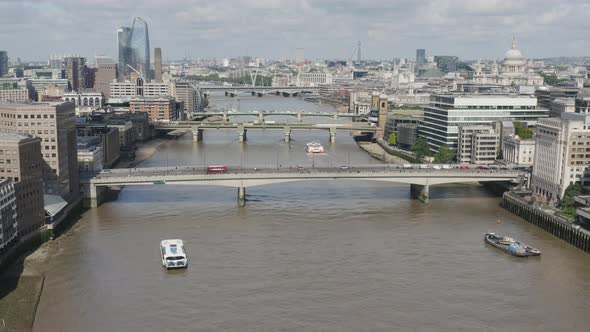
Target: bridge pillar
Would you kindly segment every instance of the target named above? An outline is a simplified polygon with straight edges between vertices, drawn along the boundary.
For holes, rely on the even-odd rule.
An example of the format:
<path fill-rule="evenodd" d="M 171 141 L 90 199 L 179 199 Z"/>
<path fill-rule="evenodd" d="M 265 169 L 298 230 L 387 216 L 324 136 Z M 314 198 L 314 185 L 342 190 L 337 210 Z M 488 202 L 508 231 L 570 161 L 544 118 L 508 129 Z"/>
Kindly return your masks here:
<path fill-rule="evenodd" d="M 337 120 L 338 118 L 338 114 L 334 114 L 333 117 L 334 120 Z"/>
<path fill-rule="evenodd" d="M 297 114 L 297 118 L 299 121 L 300 123 L 302 120 L 303 116 L 302 112 L 298 112 Z"/>
<path fill-rule="evenodd" d="M 258 92 L 257 95 L 258 97 L 262 97 L 263 96 L 263 92 Z"/>
<path fill-rule="evenodd" d="M 264 118 L 264 114 L 261 112 L 259 112 L 257 116 L 258 116 L 259 119 L 263 119 Z"/>
<path fill-rule="evenodd" d="M 199 142 L 203 140 L 203 129 L 199 129 L 197 126 L 193 126 L 192 129 L 193 138 L 193 142 Z"/>
<path fill-rule="evenodd" d="M 95 185 L 91 183 L 89 187 L 89 204 L 91 208 L 97 208 L 98 206 L 98 196 L 97 189 L 96 185 Z"/>
<path fill-rule="evenodd" d="M 246 191 L 245 187 L 239 187 L 238 190 L 238 203 L 239 207 L 244 207 L 246 204 Z"/>
<path fill-rule="evenodd" d="M 410 186 L 410 190 L 412 198 L 416 198 L 423 202 L 424 203 L 428 203 L 429 201 L 429 184 L 424 185 L 412 184 Z"/>
<path fill-rule="evenodd" d="M 238 126 L 238 130 L 239 142 L 242 143 L 246 142 L 247 138 L 247 134 L 246 136 L 247 130 L 243 127 L 245 126 Z"/>
<path fill-rule="evenodd" d="M 289 143 L 290 141 L 291 132 L 291 128 L 289 127 L 284 127 L 284 142 Z"/>
<path fill-rule="evenodd" d="M 229 95 L 228 91 L 225 91 L 225 96 L 228 96 Z"/>
<path fill-rule="evenodd" d="M 331 127 L 329 130 L 330 138 L 330 143 L 335 143 L 336 141 L 336 129 L 335 127 Z"/>
<path fill-rule="evenodd" d="M 225 122 L 229 121 L 229 117 L 227 113 L 225 112 L 223 112 L 223 121 Z"/>
<path fill-rule="evenodd" d="M 255 90 L 254 92 L 253 90 L 251 93 L 252 96 L 255 96 L 256 94 Z"/>

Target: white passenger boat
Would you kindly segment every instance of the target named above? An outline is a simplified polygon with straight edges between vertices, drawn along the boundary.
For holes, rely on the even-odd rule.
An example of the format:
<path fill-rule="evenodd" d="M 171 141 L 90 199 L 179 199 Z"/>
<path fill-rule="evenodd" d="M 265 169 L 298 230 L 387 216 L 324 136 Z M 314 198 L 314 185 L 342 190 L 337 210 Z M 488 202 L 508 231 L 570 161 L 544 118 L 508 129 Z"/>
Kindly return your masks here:
<path fill-rule="evenodd" d="M 306 152 L 311 153 L 323 153 L 324 151 L 324 150 L 323 146 L 319 143 L 316 142 L 306 143 Z"/>
<path fill-rule="evenodd" d="M 167 269 L 174 268 L 184 268 L 188 267 L 188 259 L 186 253 L 184 249 L 183 241 L 179 239 L 168 239 L 162 241 L 160 246 L 161 252 L 162 265 Z"/>

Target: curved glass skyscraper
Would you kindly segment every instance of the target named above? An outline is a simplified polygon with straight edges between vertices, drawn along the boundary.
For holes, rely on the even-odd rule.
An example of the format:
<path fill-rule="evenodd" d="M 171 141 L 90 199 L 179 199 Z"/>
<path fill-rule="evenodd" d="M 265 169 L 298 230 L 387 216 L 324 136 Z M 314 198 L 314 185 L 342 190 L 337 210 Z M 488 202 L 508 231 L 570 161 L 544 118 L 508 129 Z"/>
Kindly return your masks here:
<path fill-rule="evenodd" d="M 118 36 L 119 73 L 120 75 L 127 78 L 134 69 L 141 73 L 141 75 L 146 79 L 151 79 L 150 60 L 150 51 L 148 27 L 147 22 L 140 17 L 136 17 L 133 21 L 131 28 L 127 27 L 122 27 L 117 30 Z M 133 69 L 129 68 L 130 65 Z"/>

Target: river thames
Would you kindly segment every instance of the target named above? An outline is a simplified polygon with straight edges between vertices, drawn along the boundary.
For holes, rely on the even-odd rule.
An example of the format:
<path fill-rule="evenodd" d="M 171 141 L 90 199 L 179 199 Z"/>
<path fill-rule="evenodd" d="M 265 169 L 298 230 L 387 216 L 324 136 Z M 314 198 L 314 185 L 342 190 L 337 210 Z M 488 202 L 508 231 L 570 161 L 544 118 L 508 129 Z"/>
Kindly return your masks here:
<path fill-rule="evenodd" d="M 238 208 L 236 188 L 161 185 L 128 187 L 116 199 L 84 213 L 76 225 L 60 238 L 60 250 L 47 262 L 45 283 L 33 330 L 37 331 L 478 331 L 584 331 L 590 326 L 590 256 L 500 208 L 499 199 L 478 185 L 432 186 L 429 205 L 410 198 L 409 185 L 373 182 L 311 181 L 248 188 L 246 208 Z M 169 142 L 140 166 L 235 165 L 337 165 L 378 163 L 361 150 L 348 134 L 339 133 L 335 144 L 330 144 L 327 131 L 297 131 L 291 143 L 283 143 L 282 131 L 248 131 L 248 141 L 242 145 L 234 131 L 205 130 L 203 142 L 193 143 L 190 135 Z M 490 231 L 509 235 L 544 251 L 541 257 L 523 259 L 510 256 L 483 243 L 483 234 Z M 332 106 L 309 104 L 293 97 L 241 98 L 240 110 L 287 109 L 292 110 L 333 111 Z M 161 267 L 158 242 L 166 238 L 183 238 L 191 265 L 187 270 L 167 271 Z M 323 144 L 327 153 L 312 158 L 304 152 L 304 145 L 313 140 Z M 226 107 L 236 101 L 223 98 L 213 102 Z"/>

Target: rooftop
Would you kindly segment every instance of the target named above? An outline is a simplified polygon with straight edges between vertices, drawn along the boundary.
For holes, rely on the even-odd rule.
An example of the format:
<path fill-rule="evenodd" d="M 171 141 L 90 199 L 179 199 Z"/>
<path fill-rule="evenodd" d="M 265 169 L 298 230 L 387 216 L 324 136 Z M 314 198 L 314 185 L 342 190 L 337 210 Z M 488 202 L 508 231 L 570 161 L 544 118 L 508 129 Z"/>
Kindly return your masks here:
<path fill-rule="evenodd" d="M 0 141 L 15 141 L 17 142 L 25 139 L 29 139 L 33 137 L 16 133 L 0 133 Z"/>

